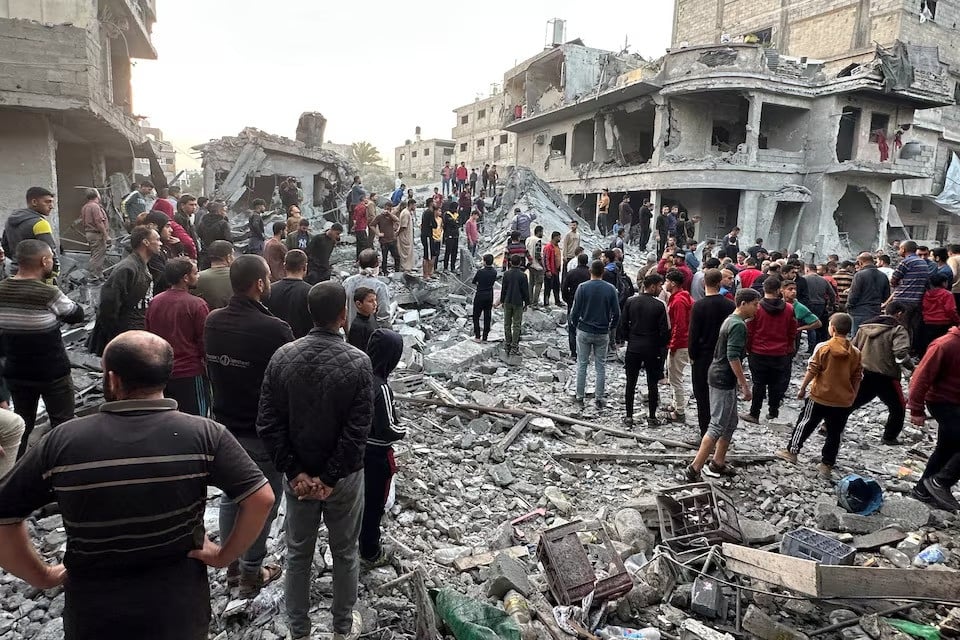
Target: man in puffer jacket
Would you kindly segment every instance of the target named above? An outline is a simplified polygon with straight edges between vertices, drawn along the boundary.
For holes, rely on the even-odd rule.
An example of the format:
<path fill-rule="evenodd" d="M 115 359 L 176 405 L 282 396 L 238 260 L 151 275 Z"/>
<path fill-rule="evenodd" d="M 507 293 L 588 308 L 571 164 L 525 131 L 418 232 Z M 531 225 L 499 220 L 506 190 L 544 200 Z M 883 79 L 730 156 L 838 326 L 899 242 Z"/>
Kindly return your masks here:
<path fill-rule="evenodd" d="M 13 211 L 6 221 L 0 246 L 12 262 L 11 276 L 17 274 L 16 254 L 17 245 L 23 240 L 34 239 L 42 241 L 49 245 L 53 253 L 53 272 L 51 278 L 56 278 L 59 274 L 59 250 L 49 221 L 49 217 L 54 207 L 55 198 L 53 193 L 43 187 L 31 187 L 26 194 L 27 208 Z"/>
<path fill-rule="evenodd" d="M 898 301 L 891 301 L 886 308 L 886 313 L 867 320 L 859 328 L 852 342 L 861 352 L 863 379 L 851 410 L 860 409 L 877 397 L 887 407 L 888 413 L 882 441 L 886 445 L 896 445 L 904 424 L 906 409 L 906 404 L 901 385 L 901 369 L 913 369 L 912 361 L 909 357 L 910 337 L 902 321 L 906 307 Z"/>
<path fill-rule="evenodd" d="M 367 353 L 370 358 L 374 377 L 374 415 L 370 434 L 367 444 L 364 463 L 365 501 L 359 541 L 361 561 L 366 568 L 381 566 L 390 560 L 381 546 L 380 523 L 385 507 L 396 466 L 392 444 L 406 436 L 406 429 L 400 425 L 392 391 L 386 379 L 398 364 L 403 352 L 403 341 L 399 334 L 391 330 L 377 329 L 371 336 L 367 345 Z"/>
<path fill-rule="evenodd" d="M 368 355 L 345 343 L 340 331 L 346 323 L 346 292 L 341 284 L 329 281 L 313 286 L 307 300 L 314 327 L 306 336 L 280 347 L 271 359 L 265 371 L 256 428 L 278 471 L 285 474 L 287 567 L 284 586 L 288 626 L 293 638 L 310 637 L 310 578 L 320 523 L 326 523 L 333 562 L 333 600 L 331 609 L 334 633 L 357 638 L 363 623 L 355 609 L 358 592 L 358 542 L 363 508 L 364 474 L 364 455 L 373 413 L 373 375 Z"/>

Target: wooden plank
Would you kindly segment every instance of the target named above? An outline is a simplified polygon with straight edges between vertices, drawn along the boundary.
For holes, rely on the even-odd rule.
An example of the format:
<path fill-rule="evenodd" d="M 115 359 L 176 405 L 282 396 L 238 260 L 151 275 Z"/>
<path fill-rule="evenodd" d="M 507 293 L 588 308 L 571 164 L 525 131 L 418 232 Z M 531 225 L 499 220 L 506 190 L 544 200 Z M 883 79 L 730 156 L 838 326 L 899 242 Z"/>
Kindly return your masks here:
<path fill-rule="evenodd" d="M 516 423 L 510 430 L 493 448 L 491 452 L 491 457 L 494 461 L 501 462 L 506 459 L 506 451 L 519 436 L 527 425 L 533 419 L 533 415 L 527 414 Z"/>
<path fill-rule="evenodd" d="M 952 571 L 933 571 L 922 569 L 909 569 L 856 567 L 829 565 L 820 565 L 818 571 L 821 597 L 874 597 L 897 598 L 929 598 L 947 601 L 960 601 L 960 572 Z"/>
<path fill-rule="evenodd" d="M 555 457 L 573 460 L 583 460 L 633 462 L 675 462 L 689 460 L 691 454 L 681 453 L 662 453 L 650 454 L 630 452 L 587 450 L 570 450 L 551 454 Z M 727 461 L 743 463 L 759 463 L 776 461 L 776 456 L 769 455 L 731 454 L 726 457 Z"/>
<path fill-rule="evenodd" d="M 454 567 L 461 572 L 480 567 L 492 564 L 497 555 L 504 553 L 513 558 L 516 559 L 529 556 L 529 550 L 527 546 L 520 545 L 505 549 L 483 553 L 458 559 L 454 561 Z"/>
<path fill-rule="evenodd" d="M 469 403 L 450 402 L 438 399 L 414 397 L 409 395 L 394 395 L 397 402 L 446 407 L 476 412 L 518 416 L 522 417 L 527 414 L 550 418 L 559 423 L 579 425 L 620 437 L 647 443 L 652 443 L 656 442 L 668 447 L 690 450 L 697 450 L 699 446 L 690 443 L 659 437 L 649 436 L 634 432 L 609 427 L 569 416 L 557 414 L 534 408 L 522 409 L 507 407 L 493 407 Z"/>
<path fill-rule="evenodd" d="M 803 594 L 815 596 L 818 594 L 818 584 L 817 563 L 784 555 L 768 552 L 728 543 L 724 543 L 721 548 L 726 559 L 726 568 L 737 573 L 775 585 L 781 586 Z"/>

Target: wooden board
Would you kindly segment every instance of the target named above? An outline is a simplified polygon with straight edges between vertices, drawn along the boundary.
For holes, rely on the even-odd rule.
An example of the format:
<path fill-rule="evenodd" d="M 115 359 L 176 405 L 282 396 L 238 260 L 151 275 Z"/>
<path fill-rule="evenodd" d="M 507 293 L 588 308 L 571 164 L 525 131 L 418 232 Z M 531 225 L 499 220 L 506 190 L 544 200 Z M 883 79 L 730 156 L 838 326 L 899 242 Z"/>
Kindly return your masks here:
<path fill-rule="evenodd" d="M 726 559 L 726 567 L 734 572 L 775 585 L 781 586 L 806 595 L 818 595 L 818 586 L 817 563 L 784 555 L 768 552 L 728 543 L 724 543 L 721 548 Z"/>
<path fill-rule="evenodd" d="M 930 598 L 948 601 L 960 601 L 960 572 L 917 569 L 880 568 L 822 565 L 818 568 L 820 591 L 821 597 L 875 597 L 898 598 Z"/>
<path fill-rule="evenodd" d="M 525 557 L 529 555 L 529 550 L 527 546 L 521 545 L 504 549 L 461 558 L 454 561 L 454 567 L 461 572 L 483 566 L 491 565 L 497 555 L 504 553 L 515 559 Z"/>
<path fill-rule="evenodd" d="M 690 460 L 692 455 L 684 453 L 644 453 L 613 451 L 587 450 L 578 449 L 558 452 L 551 455 L 557 458 L 575 460 L 613 461 L 626 462 L 681 462 Z M 777 460 L 776 456 L 766 455 L 730 454 L 725 459 L 730 462 L 738 462 L 743 464 L 769 462 Z"/>

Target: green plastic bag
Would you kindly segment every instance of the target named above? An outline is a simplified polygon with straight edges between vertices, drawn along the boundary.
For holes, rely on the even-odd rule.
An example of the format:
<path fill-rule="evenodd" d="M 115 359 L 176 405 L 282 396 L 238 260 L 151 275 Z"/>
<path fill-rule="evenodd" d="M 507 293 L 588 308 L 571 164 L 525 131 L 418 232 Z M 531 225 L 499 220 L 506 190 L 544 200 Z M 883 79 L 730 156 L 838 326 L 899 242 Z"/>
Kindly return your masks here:
<path fill-rule="evenodd" d="M 939 630 L 934 626 L 920 624 L 905 620 L 889 618 L 883 618 L 883 620 L 895 628 L 909 635 L 927 640 L 941 640 L 941 636 Z"/>
<path fill-rule="evenodd" d="M 452 631 L 457 640 L 521 640 L 521 634 L 518 624 L 505 611 L 482 602 L 474 600 L 450 589 L 441 589 L 436 594 L 435 599 L 437 612 L 441 618 Z"/>

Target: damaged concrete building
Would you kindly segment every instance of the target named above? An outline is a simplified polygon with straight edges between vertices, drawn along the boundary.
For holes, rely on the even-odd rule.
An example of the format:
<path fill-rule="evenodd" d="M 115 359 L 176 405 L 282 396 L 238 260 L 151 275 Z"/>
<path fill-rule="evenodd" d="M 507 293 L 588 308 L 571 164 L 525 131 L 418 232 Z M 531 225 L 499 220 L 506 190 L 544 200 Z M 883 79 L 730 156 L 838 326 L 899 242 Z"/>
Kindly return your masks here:
<path fill-rule="evenodd" d="M 503 130 L 505 106 L 502 91 L 495 84 L 491 89 L 490 95 L 484 98 L 478 98 L 473 102 L 454 109 L 456 121 L 451 133 L 456 144 L 455 162 L 466 162 L 469 168 L 481 168 L 486 164 L 496 164 L 501 166 L 512 159 L 515 151 L 516 136 Z"/>
<path fill-rule="evenodd" d="M 354 177 L 360 171 L 353 161 L 337 152 L 322 147 L 326 120 L 320 113 L 305 113 L 300 117 L 295 140 L 247 127 L 236 136 L 225 137 L 192 147 L 202 153 L 204 195 L 225 200 L 232 208 L 248 208 L 251 201 L 260 197 L 270 204 L 274 200 L 281 182 L 291 176 L 300 182 L 303 194 L 302 208 L 305 214 L 328 214 L 340 209 Z"/>
<path fill-rule="evenodd" d="M 645 196 L 656 204 L 675 204 L 701 218 L 699 238 L 720 237 L 738 225 L 748 238 L 763 237 L 768 247 L 796 249 L 809 258 L 836 252 L 848 256 L 902 235 L 896 200 L 904 194 L 933 194 L 933 177 L 944 165 L 938 135 L 915 126 L 915 114 L 953 112 L 955 83 L 936 46 L 919 47 L 894 40 L 886 49 L 869 49 L 837 66 L 836 61 L 784 55 L 770 44 L 731 41 L 722 43 L 676 47 L 655 63 L 647 63 L 570 43 L 542 53 L 505 74 L 506 104 L 526 104 L 519 117 L 504 127 L 518 135 L 515 163 L 531 166 L 589 216 L 594 215 L 600 190 L 610 189 L 613 209 L 627 195 L 636 207 Z M 678 1 L 677 21 L 691 20 L 697 3 Z M 960 228 L 947 224 L 942 238 L 960 236 Z M 920 216 L 927 221 L 927 200 Z M 675 32 L 690 33 L 675 25 Z"/>
<path fill-rule="evenodd" d="M 143 140 L 143 134 L 132 110 L 131 59 L 155 59 L 157 55 L 151 40 L 151 30 L 156 18 L 156 0 L 33 0 L 29 2 L 0 1 L 0 155 L 0 224 L 11 210 L 21 207 L 26 190 L 32 186 L 44 186 L 58 193 L 57 214 L 51 218 L 56 232 L 67 228 L 79 215 L 84 193 L 76 186 L 104 186 L 112 173 L 132 177 L 135 149 Z"/>

